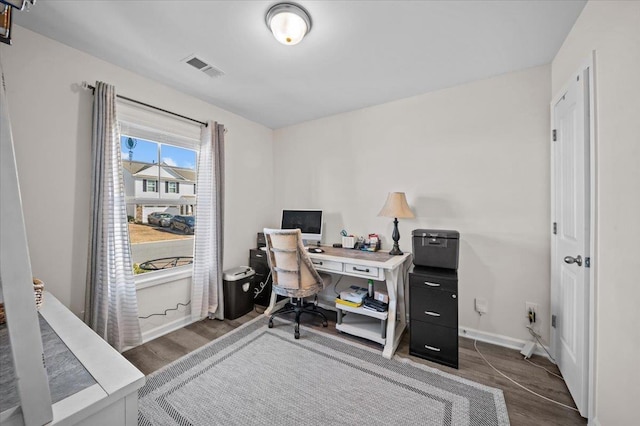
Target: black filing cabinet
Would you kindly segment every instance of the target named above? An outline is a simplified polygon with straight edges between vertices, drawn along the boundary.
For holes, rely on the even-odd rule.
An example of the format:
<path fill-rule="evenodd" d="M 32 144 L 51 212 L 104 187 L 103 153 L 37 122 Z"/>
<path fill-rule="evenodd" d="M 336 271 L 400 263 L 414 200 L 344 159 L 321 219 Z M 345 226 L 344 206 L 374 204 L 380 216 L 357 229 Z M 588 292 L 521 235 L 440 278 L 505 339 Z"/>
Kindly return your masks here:
<path fill-rule="evenodd" d="M 250 250 L 249 266 L 255 270 L 254 287 L 255 296 L 254 303 L 261 306 L 268 306 L 270 302 L 270 298 L 272 289 L 272 281 L 269 275 L 270 271 L 266 251 L 257 248 Z"/>
<path fill-rule="evenodd" d="M 410 354 L 458 369 L 458 278 L 456 269 L 420 267 L 416 266 L 409 275 L 410 323 Z"/>

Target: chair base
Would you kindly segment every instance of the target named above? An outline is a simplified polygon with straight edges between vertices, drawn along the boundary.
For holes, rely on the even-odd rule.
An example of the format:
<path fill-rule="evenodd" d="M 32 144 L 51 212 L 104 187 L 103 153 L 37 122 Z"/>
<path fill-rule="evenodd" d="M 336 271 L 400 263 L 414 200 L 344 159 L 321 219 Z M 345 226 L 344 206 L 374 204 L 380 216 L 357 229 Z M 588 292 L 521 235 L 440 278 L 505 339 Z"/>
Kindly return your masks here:
<path fill-rule="evenodd" d="M 273 318 L 276 316 L 283 315 L 291 313 L 295 313 L 294 334 L 295 339 L 299 339 L 300 335 L 299 329 L 300 325 L 300 317 L 303 313 L 316 315 L 322 317 L 322 326 L 327 328 L 328 324 L 326 316 L 321 312 L 317 310 L 317 296 L 313 302 L 304 302 L 303 298 L 290 298 L 295 303 L 289 302 L 282 308 L 271 315 L 269 319 L 268 327 L 273 328 Z"/>

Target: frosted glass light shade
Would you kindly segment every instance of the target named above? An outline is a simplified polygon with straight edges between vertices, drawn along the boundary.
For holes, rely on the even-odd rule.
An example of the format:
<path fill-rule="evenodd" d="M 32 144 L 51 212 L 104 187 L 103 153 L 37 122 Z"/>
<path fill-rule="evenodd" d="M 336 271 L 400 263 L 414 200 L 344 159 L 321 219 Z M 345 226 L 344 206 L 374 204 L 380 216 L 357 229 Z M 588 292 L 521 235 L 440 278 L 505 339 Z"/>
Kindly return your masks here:
<path fill-rule="evenodd" d="M 378 215 L 379 216 L 397 218 L 413 218 L 415 217 L 413 213 L 408 205 L 405 194 L 404 192 L 390 192 L 385 204 L 382 209 Z"/>
<path fill-rule="evenodd" d="M 301 7 L 292 3 L 279 3 L 270 8 L 266 16 L 266 22 L 276 39 L 281 43 L 287 45 L 294 45 L 300 42 L 311 29 L 311 20 L 307 12 Z"/>

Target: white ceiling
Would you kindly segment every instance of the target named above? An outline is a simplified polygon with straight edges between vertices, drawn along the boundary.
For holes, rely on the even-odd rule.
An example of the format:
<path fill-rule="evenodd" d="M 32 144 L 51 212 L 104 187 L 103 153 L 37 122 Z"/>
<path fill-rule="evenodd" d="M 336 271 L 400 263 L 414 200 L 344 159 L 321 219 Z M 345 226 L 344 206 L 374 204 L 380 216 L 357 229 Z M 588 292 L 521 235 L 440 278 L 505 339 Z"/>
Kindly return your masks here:
<path fill-rule="evenodd" d="M 273 38 L 264 22 L 265 13 L 275 1 L 39 1 L 29 11 L 14 14 L 17 24 L 172 87 L 269 127 L 276 128 L 420 94 L 504 73 L 550 63 L 587 1 L 298 1 L 311 15 L 313 26 L 307 37 L 297 46 L 283 46 Z M 226 73 L 223 77 L 214 79 L 180 61 L 194 53 Z"/>

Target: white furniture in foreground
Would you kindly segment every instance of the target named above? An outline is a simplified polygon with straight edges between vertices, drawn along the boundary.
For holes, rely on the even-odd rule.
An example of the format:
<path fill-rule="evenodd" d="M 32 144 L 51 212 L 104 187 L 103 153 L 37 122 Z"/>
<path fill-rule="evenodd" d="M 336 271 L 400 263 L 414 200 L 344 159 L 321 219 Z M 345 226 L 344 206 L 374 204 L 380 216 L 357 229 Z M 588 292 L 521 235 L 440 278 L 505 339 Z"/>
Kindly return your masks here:
<path fill-rule="evenodd" d="M 50 425 L 66 425 L 109 426 L 118 425 L 133 426 L 137 425 L 138 407 L 138 389 L 145 384 L 145 376 L 114 349 L 96 334 L 52 295 L 45 291 L 44 300 L 40 313 L 53 330 L 94 379 L 96 383 L 57 402 L 52 405 L 53 419 Z M 2 422 L 3 425 L 24 425 L 21 409 L 17 407 L 12 413 L 2 413 L 5 418 Z"/>
<path fill-rule="evenodd" d="M 384 346 L 382 354 L 385 358 L 391 359 L 406 327 L 405 300 L 405 280 L 411 261 L 411 253 L 395 256 L 391 256 L 384 252 L 364 252 L 358 250 L 323 246 L 324 253 L 309 253 L 315 268 L 319 271 L 368 279 L 385 282 L 389 297 L 389 307 L 388 312 L 383 314 L 360 308 L 342 308 L 343 311 L 347 311 L 357 315 L 349 315 L 344 317 L 341 324 L 337 324 L 336 328 L 340 331 L 378 342 Z M 276 303 L 276 295 L 272 292 L 270 304 L 264 313 L 267 315 L 285 304 L 287 299 Z M 386 333 L 381 333 L 381 321 L 386 320 Z M 325 306 L 335 310 L 335 306 Z"/>

